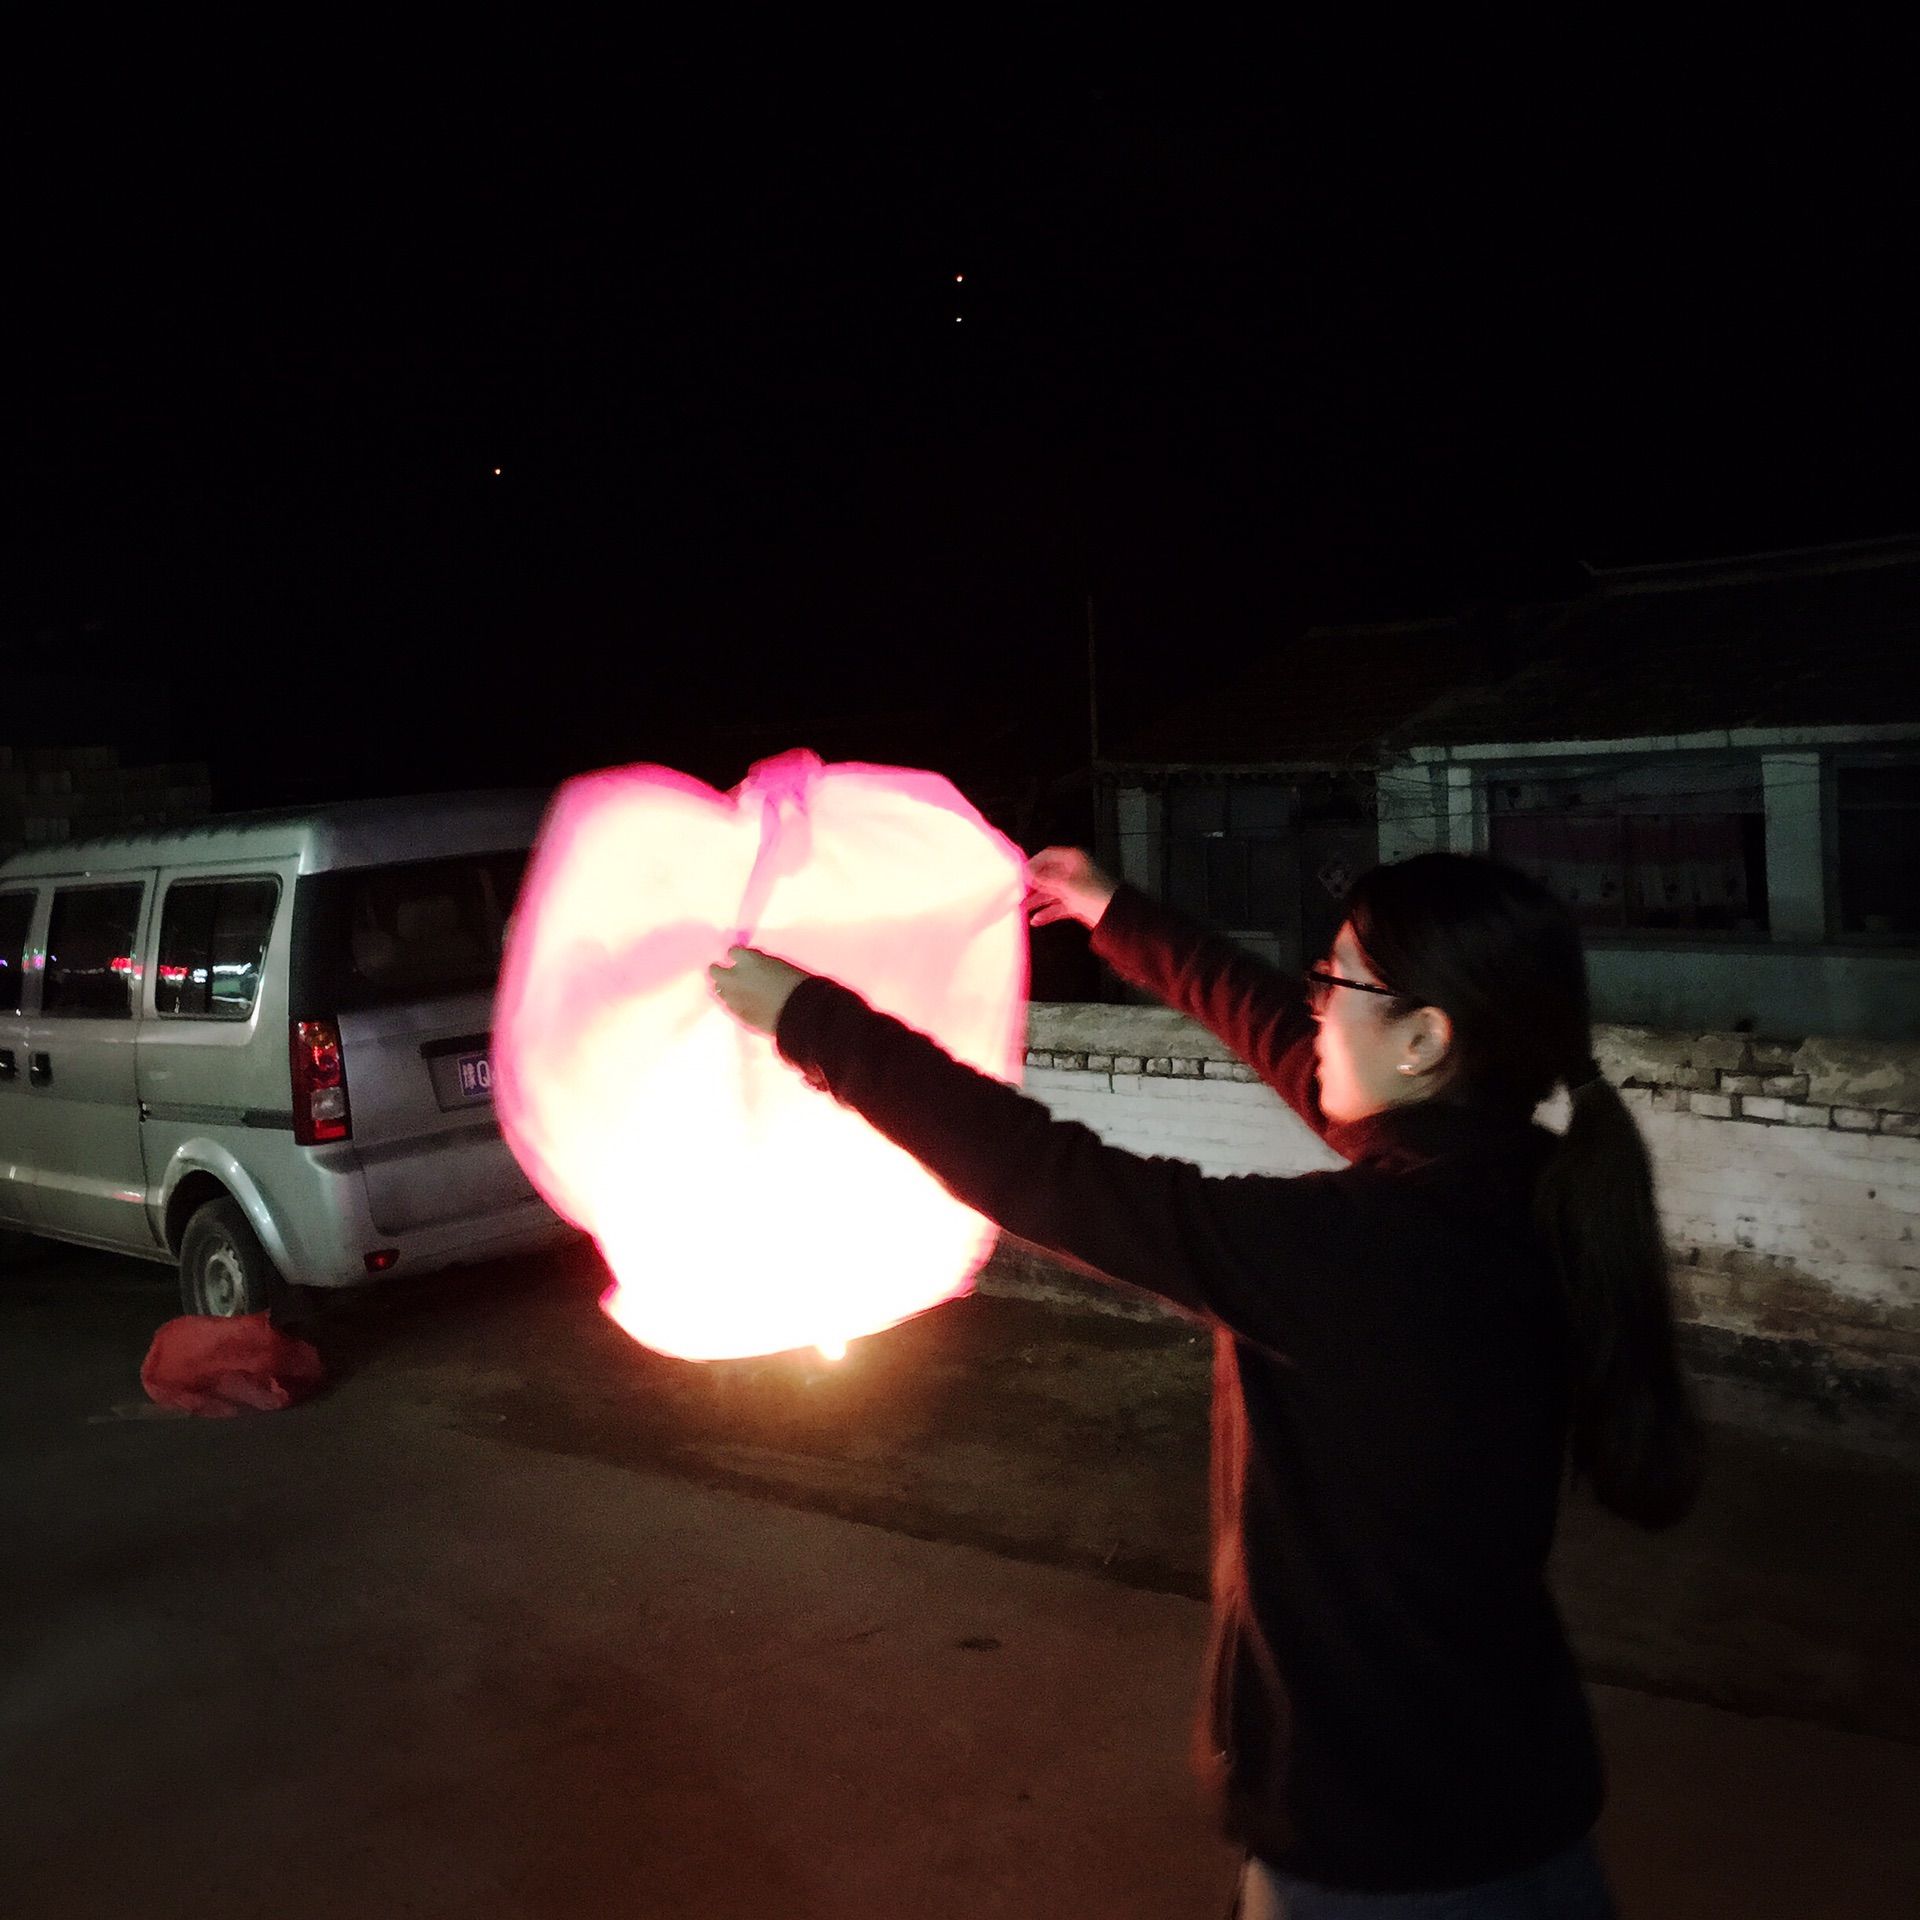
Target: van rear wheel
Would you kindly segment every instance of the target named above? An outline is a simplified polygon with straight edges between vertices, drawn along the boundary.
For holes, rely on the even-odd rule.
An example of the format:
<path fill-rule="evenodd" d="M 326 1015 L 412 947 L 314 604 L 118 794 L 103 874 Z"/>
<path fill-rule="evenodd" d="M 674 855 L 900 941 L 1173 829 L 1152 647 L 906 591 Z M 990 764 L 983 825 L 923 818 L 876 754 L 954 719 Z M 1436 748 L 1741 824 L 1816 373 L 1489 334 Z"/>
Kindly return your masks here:
<path fill-rule="evenodd" d="M 179 1261 L 183 1310 L 190 1314 L 229 1317 L 266 1311 L 279 1289 L 279 1275 L 238 1204 L 228 1197 L 205 1202 L 192 1216 L 182 1238 Z"/>

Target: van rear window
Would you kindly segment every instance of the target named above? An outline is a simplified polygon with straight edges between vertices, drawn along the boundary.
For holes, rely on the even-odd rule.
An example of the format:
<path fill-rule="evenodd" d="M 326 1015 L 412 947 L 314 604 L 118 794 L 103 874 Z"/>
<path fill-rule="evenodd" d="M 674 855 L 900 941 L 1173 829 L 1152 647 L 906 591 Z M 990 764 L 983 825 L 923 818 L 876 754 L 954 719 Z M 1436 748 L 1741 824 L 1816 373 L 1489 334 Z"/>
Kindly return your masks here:
<path fill-rule="evenodd" d="M 291 989 L 295 1016 L 305 1018 L 494 989 L 506 926 L 528 859 L 525 849 L 353 869 L 301 877 L 296 886 Z"/>

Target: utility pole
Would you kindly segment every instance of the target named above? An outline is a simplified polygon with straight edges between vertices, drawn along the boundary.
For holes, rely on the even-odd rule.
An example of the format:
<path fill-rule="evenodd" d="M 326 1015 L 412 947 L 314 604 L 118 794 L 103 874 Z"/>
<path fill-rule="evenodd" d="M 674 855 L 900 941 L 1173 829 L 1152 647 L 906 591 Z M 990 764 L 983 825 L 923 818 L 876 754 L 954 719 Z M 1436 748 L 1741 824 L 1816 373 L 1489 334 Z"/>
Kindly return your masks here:
<path fill-rule="evenodd" d="M 1097 767 L 1100 752 L 1099 743 L 1097 688 L 1096 639 L 1094 600 L 1090 591 L 1086 597 L 1087 675 L 1089 708 L 1090 771 Z"/>

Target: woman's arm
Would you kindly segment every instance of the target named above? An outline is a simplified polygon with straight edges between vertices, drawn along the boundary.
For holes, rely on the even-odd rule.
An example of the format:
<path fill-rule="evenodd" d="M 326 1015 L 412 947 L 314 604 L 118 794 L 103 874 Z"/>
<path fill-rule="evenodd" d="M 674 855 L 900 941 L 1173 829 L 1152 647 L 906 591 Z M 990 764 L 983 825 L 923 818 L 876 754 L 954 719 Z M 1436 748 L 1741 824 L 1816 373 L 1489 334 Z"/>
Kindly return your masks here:
<path fill-rule="evenodd" d="M 785 983 L 774 1016 L 779 1050 L 802 1073 L 928 1167 L 956 1198 L 1023 1239 L 1217 1320 L 1243 1336 L 1284 1351 L 1292 1328 L 1349 1260 L 1357 1217 L 1350 1173 L 1211 1179 L 1187 1162 L 1128 1154 L 1077 1123 L 1061 1121 L 1017 1090 L 955 1061 L 927 1037 L 870 1008 L 859 996 L 827 978 L 805 977 Z"/>
<path fill-rule="evenodd" d="M 1120 975 L 1212 1032 L 1262 1076 L 1317 1132 L 1328 1125 L 1319 1107 L 1312 1043 L 1313 1025 L 1299 981 L 1245 952 L 1223 936 L 1158 903 L 1134 886 L 1121 884 L 1092 931 L 1092 949 Z"/>

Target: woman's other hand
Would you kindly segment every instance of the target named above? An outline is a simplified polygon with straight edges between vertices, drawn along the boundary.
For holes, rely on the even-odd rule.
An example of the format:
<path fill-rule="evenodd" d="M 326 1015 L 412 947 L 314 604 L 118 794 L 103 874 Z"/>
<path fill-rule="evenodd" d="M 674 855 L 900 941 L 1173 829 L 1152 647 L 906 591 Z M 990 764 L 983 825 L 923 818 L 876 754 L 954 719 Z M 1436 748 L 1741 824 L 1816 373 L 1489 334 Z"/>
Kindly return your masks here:
<path fill-rule="evenodd" d="M 772 1035 L 788 998 L 799 983 L 811 976 L 807 972 L 773 956 L 748 947 L 734 946 L 729 951 L 727 963 L 715 963 L 708 968 L 709 979 L 718 998 L 743 1024 L 760 1033 Z"/>
<path fill-rule="evenodd" d="M 1064 919 L 1076 920 L 1090 928 L 1097 925 L 1117 889 L 1118 882 L 1095 865 L 1089 855 L 1080 849 L 1052 846 L 1034 855 L 1027 865 L 1027 894 L 1024 904 L 1033 927 L 1042 927 Z"/>

